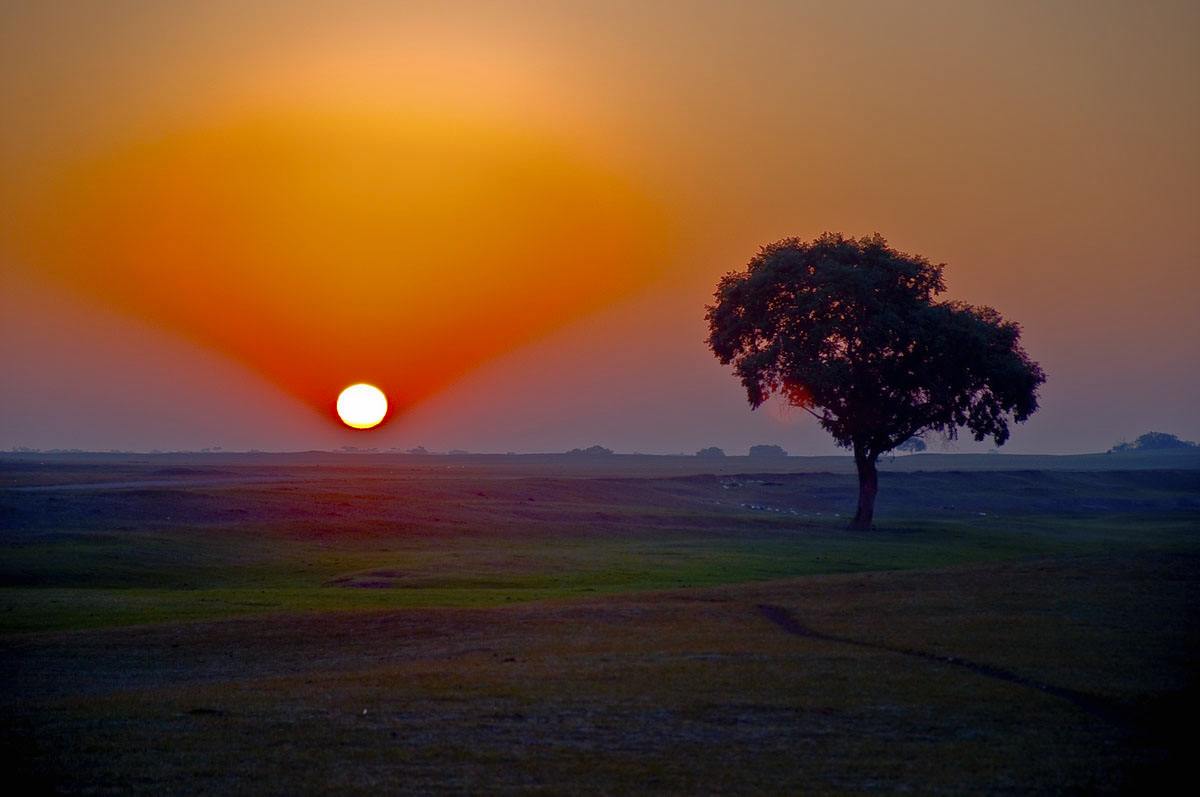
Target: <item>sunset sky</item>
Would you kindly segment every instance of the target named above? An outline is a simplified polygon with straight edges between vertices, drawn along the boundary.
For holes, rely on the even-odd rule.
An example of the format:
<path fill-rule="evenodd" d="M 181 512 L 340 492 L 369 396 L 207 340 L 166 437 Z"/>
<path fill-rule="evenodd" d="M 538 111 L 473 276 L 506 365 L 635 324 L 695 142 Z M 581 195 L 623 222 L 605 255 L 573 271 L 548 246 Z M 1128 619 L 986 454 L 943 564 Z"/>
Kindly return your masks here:
<path fill-rule="evenodd" d="M 403 447 L 484 451 L 554 451 L 599 443 L 621 451 L 676 453 L 714 444 L 738 454 L 754 443 L 778 443 L 797 455 L 837 450 L 809 415 L 773 404 L 751 413 L 740 386 L 704 347 L 704 309 L 721 274 L 744 265 L 760 245 L 790 235 L 883 233 L 895 247 L 946 263 L 950 297 L 993 306 L 1024 325 L 1026 349 L 1048 372 L 1041 410 L 1005 447 L 1014 453 L 1095 451 L 1152 429 L 1200 439 L 1200 3 L 848 2 L 155 3 L 151 2 L 4 3 L 0 16 L 0 446 L 100 449 Z M 375 431 L 348 431 L 331 413 L 339 389 L 362 380 L 382 387 L 395 413 Z"/>

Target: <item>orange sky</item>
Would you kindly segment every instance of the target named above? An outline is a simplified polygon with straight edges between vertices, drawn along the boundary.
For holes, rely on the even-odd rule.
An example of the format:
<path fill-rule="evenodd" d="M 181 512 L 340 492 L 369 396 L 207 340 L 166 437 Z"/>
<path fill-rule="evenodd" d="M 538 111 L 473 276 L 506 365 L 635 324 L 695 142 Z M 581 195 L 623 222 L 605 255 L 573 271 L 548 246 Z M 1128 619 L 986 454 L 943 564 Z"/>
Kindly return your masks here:
<path fill-rule="evenodd" d="M 624 450 L 673 451 L 777 441 L 798 453 L 832 450 L 814 424 L 778 409 L 749 413 L 737 385 L 703 348 L 703 307 L 720 273 L 742 265 L 758 245 L 786 235 L 883 232 L 896 246 L 947 262 L 952 295 L 996 307 L 1025 324 L 1027 349 L 1050 373 L 1041 413 L 1011 440 L 1012 451 L 1093 450 L 1153 428 L 1200 439 L 1200 312 L 1200 148 L 1200 11 L 1194 3 L 693 3 L 480 3 L 407 10 L 394 3 L 92 3 L 29 4 L 0 11 L 0 160 L 3 209 L 0 446 L 134 448 L 364 445 L 547 451 L 600 442 Z M 364 435 L 340 430 L 326 412 L 340 385 L 366 379 L 383 385 L 401 410 L 383 429 Z"/>

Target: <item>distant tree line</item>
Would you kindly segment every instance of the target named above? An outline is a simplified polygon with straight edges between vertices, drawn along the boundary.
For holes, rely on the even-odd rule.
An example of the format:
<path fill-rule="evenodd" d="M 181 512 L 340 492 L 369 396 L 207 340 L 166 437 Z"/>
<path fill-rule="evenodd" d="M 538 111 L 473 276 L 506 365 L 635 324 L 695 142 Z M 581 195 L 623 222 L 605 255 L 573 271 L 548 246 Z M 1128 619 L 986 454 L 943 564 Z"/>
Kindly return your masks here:
<path fill-rule="evenodd" d="M 749 456 L 759 458 L 780 458 L 788 456 L 788 452 L 780 446 L 771 444 L 764 444 L 760 445 L 754 445 L 749 448 Z"/>
<path fill-rule="evenodd" d="M 771 458 L 788 457 L 788 452 L 780 446 L 769 444 L 764 445 L 755 445 L 750 447 L 749 452 L 749 456 L 759 458 Z M 727 455 L 720 447 L 712 446 L 698 450 L 694 456 L 704 458 L 722 458 Z"/>
<path fill-rule="evenodd" d="M 1108 453 L 1129 453 L 1147 451 L 1169 451 L 1190 450 L 1200 448 L 1196 442 L 1183 440 L 1173 434 L 1152 431 L 1141 435 L 1132 442 L 1123 441 L 1112 447 Z"/>
<path fill-rule="evenodd" d="M 585 449 L 575 448 L 564 453 L 571 456 L 608 456 L 614 454 L 613 450 L 600 445 L 593 445 Z"/>

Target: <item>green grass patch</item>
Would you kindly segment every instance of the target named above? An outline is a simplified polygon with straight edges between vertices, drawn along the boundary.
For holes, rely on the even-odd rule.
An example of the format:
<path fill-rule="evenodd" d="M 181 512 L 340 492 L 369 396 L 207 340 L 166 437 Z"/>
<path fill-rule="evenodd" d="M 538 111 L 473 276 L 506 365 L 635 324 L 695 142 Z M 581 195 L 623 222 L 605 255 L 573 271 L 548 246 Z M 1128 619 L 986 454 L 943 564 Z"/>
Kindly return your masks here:
<path fill-rule="evenodd" d="M 280 535 L 203 530 L 165 534 L 125 533 L 68 534 L 8 548 L 0 574 L 0 631 L 9 633 L 218 618 L 271 612 L 376 610 L 409 607 L 470 607 L 616 593 L 720 585 L 824 574 L 940 568 L 963 564 L 1042 556 L 1195 549 L 1194 518 L 1183 514 L 1146 516 L 976 518 L 927 522 L 901 519 L 873 532 L 849 532 L 834 524 L 757 518 L 745 529 L 693 531 L 648 525 L 643 532 L 621 537 L 476 533 L 355 538 L 317 542 Z"/>

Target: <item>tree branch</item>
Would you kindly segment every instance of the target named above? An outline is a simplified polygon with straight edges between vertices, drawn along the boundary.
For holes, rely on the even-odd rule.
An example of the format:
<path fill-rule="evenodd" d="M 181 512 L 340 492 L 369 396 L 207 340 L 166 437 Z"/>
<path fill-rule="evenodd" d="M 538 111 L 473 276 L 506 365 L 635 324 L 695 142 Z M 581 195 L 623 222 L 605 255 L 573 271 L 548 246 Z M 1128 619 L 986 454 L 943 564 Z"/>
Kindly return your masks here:
<path fill-rule="evenodd" d="M 815 418 L 817 418 L 820 422 L 825 420 L 824 416 L 818 414 L 808 407 L 803 405 L 793 405 L 799 407 L 807 412 Z"/>

